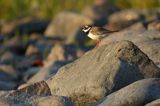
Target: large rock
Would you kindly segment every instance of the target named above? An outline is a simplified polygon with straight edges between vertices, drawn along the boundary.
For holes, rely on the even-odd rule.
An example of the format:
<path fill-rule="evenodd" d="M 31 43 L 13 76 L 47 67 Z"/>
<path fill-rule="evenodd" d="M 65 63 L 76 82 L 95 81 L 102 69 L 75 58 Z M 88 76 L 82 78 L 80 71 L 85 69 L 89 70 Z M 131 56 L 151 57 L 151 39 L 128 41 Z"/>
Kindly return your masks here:
<path fill-rule="evenodd" d="M 133 30 L 125 30 L 123 31 L 117 32 L 112 34 L 108 36 L 102 40 L 101 44 L 108 44 L 112 42 L 124 40 L 128 40 L 131 41 L 136 44 L 139 42 L 152 40 L 159 39 L 160 37 L 160 33 L 158 31 L 154 31 L 140 30 L 135 30 L 137 31 Z"/>
<path fill-rule="evenodd" d="M 160 106 L 160 99 L 159 99 L 152 101 L 152 102 L 145 105 L 146 106 Z"/>
<path fill-rule="evenodd" d="M 0 97 L 0 105 L 7 106 L 11 106 L 9 105 L 16 106 L 18 105 L 23 106 L 36 106 L 34 105 L 39 106 L 72 106 L 72 103 L 69 98 L 65 97 L 57 96 L 52 96 L 49 88 L 46 82 L 44 81 L 40 81 L 42 82 L 35 83 L 31 85 L 29 85 L 25 87 L 24 87 L 12 92 L 4 93 L 2 91 L 2 93 Z"/>
<path fill-rule="evenodd" d="M 63 39 L 66 39 L 66 42 L 69 43 L 73 43 L 77 34 L 82 26 L 85 25 L 92 24 L 92 21 L 88 18 L 82 15 L 70 12 L 63 12 L 59 14 L 55 17 L 55 18 L 50 24 L 46 30 L 45 33 L 46 36 L 51 37 L 59 37 Z"/>
<path fill-rule="evenodd" d="M 66 97 L 56 96 L 50 96 L 48 97 L 40 98 L 37 104 L 39 105 L 37 106 L 73 106 L 72 102 L 71 101 L 71 100 Z"/>
<path fill-rule="evenodd" d="M 112 34 L 102 40 L 101 44 L 104 45 L 102 44 L 107 44 L 118 41 L 124 40 L 128 40 L 134 42 L 134 44 L 135 44 L 145 53 L 156 63 L 158 64 L 160 59 L 160 55 L 159 51 L 160 47 L 159 41 L 160 37 L 160 33 L 157 31 L 149 30 L 151 31 L 143 30 L 125 30 L 120 32 L 114 33 Z"/>
<path fill-rule="evenodd" d="M 96 48 L 88 52 L 76 61 L 61 68 L 56 75 L 49 79 L 47 82 L 52 93 L 57 95 L 68 96 L 72 98 L 76 105 L 82 105 L 94 102 L 99 99 L 100 99 L 113 92 L 133 82 L 144 78 L 159 77 L 160 75 L 160 71 L 158 67 L 140 50 L 132 43 L 128 41 L 122 41 L 120 42 L 112 43 L 109 45 L 104 45 Z"/>
<path fill-rule="evenodd" d="M 157 78 L 150 78 L 152 79 L 147 79 L 141 80 L 129 85 L 129 86 L 123 88 L 118 91 L 113 93 L 109 95 L 104 99 L 95 105 L 93 106 L 145 106 L 143 105 L 148 106 L 157 106 L 155 105 L 144 105 L 150 102 L 159 98 L 160 98 L 160 80 L 159 78 L 155 79 Z"/>
<path fill-rule="evenodd" d="M 13 96 L 26 95 L 24 94 L 31 95 L 46 96 L 50 96 L 51 94 L 50 90 L 46 82 L 44 81 L 40 81 L 42 82 L 38 82 L 31 85 L 25 87 L 12 92 L 13 93 L 8 94 L 9 96 Z"/>
<path fill-rule="evenodd" d="M 136 44 L 142 51 L 148 55 L 150 59 L 154 61 L 154 63 L 159 64 L 160 64 L 160 40 L 149 40 L 151 41 L 147 41 L 141 42 Z"/>
<path fill-rule="evenodd" d="M 70 99 L 66 97 L 56 96 L 45 96 L 47 97 L 42 96 L 38 96 L 22 95 L 18 95 L 20 96 L 12 97 L 1 97 L 0 100 L 0 105 L 3 106 L 73 106 L 73 105 Z"/>

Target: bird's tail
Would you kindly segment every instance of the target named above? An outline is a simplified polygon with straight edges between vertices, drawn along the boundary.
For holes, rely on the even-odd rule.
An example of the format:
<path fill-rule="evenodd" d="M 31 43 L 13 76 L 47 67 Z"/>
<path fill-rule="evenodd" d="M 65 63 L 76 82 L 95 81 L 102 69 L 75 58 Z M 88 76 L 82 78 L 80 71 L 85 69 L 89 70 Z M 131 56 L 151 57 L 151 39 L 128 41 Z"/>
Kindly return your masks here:
<path fill-rule="evenodd" d="M 119 32 L 121 30 L 116 30 L 114 31 L 110 31 L 109 33 Z"/>

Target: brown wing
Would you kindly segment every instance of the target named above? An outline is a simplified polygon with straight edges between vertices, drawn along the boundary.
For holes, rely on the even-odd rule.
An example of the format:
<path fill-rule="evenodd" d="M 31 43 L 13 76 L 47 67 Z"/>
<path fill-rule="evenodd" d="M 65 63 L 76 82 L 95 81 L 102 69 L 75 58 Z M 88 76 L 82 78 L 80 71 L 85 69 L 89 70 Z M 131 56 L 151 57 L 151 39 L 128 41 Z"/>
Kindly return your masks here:
<path fill-rule="evenodd" d="M 110 31 L 101 27 L 92 27 L 91 32 L 96 35 L 102 35 L 112 33 L 116 31 Z"/>

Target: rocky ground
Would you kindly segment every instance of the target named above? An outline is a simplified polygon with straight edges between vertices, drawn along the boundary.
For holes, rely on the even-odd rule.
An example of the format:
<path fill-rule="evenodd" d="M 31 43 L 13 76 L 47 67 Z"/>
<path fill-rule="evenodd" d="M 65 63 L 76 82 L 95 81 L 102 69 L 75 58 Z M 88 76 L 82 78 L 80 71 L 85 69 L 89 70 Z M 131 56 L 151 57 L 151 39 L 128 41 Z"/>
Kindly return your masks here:
<path fill-rule="evenodd" d="M 94 6 L 86 7 L 82 13 L 77 13 L 66 11 L 59 13 L 52 21 L 48 21 L 40 19 L 36 19 L 28 17 L 23 19 L 12 22 L 2 22 L 0 25 L 1 30 L 0 39 L 0 105 L 3 106 L 160 106 L 160 14 L 160 7 L 153 10 L 136 10 L 132 9 L 126 10 L 120 10 L 108 8 L 101 6 L 95 4 Z M 119 32 L 114 33 L 103 39 L 98 47 L 95 47 L 95 43 L 86 36 L 81 30 L 82 26 L 90 24 L 102 26 L 110 30 L 119 30 Z"/>

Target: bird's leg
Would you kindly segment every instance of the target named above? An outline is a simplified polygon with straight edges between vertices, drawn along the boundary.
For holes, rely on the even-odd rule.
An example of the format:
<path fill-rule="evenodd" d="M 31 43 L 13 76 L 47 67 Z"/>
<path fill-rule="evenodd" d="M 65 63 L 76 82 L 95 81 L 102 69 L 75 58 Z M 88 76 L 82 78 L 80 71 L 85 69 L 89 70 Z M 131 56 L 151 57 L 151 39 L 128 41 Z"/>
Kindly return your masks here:
<path fill-rule="evenodd" d="M 96 47 L 98 47 L 101 41 L 100 40 L 96 40 Z"/>

